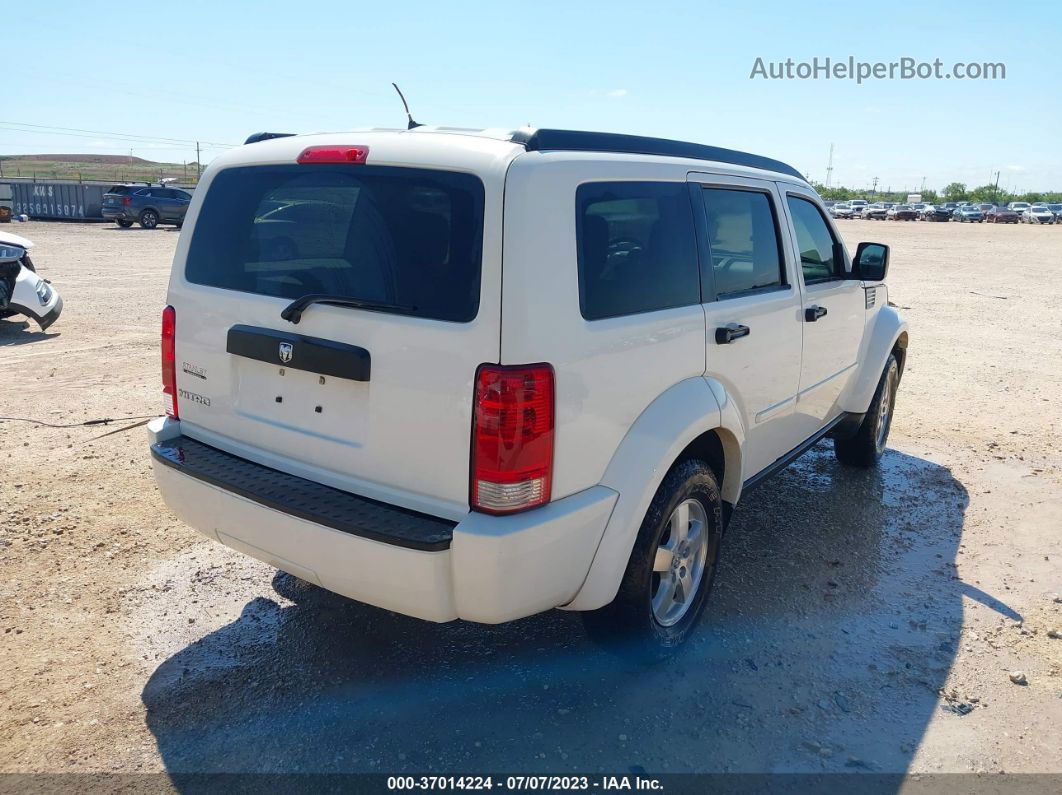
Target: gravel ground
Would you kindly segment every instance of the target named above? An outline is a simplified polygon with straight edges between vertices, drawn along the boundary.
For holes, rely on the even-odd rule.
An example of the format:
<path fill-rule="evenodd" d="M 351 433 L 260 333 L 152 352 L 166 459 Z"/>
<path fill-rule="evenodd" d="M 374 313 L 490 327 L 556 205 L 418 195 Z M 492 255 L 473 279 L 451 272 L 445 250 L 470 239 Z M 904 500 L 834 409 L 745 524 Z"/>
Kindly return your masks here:
<path fill-rule="evenodd" d="M 1062 228 L 850 221 L 841 224 L 849 247 L 866 238 L 893 245 L 890 295 L 911 320 L 911 347 L 888 451 L 879 470 L 859 473 L 836 465 L 827 442 L 741 503 L 735 513 L 713 602 L 695 641 L 677 660 L 646 670 L 621 662 L 586 642 L 577 616 L 557 611 L 499 627 L 424 624 L 308 588 L 202 538 L 168 514 L 153 486 L 143 429 L 123 424 L 63 429 L 0 421 L 0 747 L 0 772 L 429 771 L 697 771 L 1062 772 L 1062 640 L 1048 636 L 1062 625 L 1062 381 Z M 0 416 L 32 417 L 57 424 L 160 413 L 157 324 L 177 232 L 34 222 L 12 228 L 36 241 L 35 263 L 65 296 L 65 314 L 46 334 L 15 319 L 0 322 Z M 1013 684 L 1009 673 L 1021 670 L 1027 684 Z"/>

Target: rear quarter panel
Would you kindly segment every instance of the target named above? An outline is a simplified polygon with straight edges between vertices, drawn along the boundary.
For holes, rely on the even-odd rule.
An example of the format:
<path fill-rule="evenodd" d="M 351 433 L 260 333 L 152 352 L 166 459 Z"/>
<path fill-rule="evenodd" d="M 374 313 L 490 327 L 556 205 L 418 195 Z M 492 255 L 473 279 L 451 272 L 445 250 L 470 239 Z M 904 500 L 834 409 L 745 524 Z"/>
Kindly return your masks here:
<path fill-rule="evenodd" d="M 553 492 L 554 500 L 598 484 L 615 452 L 639 416 L 660 395 L 682 380 L 705 373 L 704 313 L 701 304 L 616 318 L 586 321 L 580 312 L 576 231 L 576 189 L 580 183 L 598 181 L 672 181 L 685 184 L 688 164 L 637 162 L 628 156 L 536 152 L 518 156 L 510 167 L 506 180 L 502 336 L 502 364 L 549 362 L 556 372 L 556 426 Z M 661 463 L 646 461 L 646 476 Z"/>

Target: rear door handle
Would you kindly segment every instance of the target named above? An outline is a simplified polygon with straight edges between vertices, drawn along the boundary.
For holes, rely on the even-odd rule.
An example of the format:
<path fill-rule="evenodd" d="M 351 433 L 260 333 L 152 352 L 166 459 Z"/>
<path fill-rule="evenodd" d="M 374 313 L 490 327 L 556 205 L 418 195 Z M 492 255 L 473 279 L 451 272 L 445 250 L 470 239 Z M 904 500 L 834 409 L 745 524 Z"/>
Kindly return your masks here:
<path fill-rule="evenodd" d="M 723 327 L 718 327 L 715 331 L 715 339 L 718 344 L 728 344 L 737 339 L 748 336 L 751 332 L 748 326 L 736 324 L 730 324 Z"/>
<path fill-rule="evenodd" d="M 815 305 L 807 307 L 805 311 L 805 320 L 808 322 L 814 322 L 827 314 L 827 308 Z"/>

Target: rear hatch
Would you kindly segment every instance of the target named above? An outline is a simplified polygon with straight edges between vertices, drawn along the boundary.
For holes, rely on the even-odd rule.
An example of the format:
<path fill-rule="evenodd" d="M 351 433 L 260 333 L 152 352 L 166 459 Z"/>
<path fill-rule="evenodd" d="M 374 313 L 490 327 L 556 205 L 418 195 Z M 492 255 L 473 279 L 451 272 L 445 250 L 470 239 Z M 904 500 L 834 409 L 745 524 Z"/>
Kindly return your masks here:
<path fill-rule="evenodd" d="M 130 195 L 137 189 L 133 187 L 121 185 L 115 185 L 110 188 L 103 194 L 102 201 L 102 205 L 106 208 L 120 208 L 125 197 Z"/>
<path fill-rule="evenodd" d="M 450 166 L 424 163 L 427 135 L 391 133 L 372 145 L 368 162 L 294 162 L 306 142 L 260 142 L 244 149 L 291 153 L 282 162 L 246 163 L 247 156 L 208 175 L 189 212 L 190 235 L 179 244 L 168 301 L 175 307 L 178 404 L 184 434 L 259 463 L 375 499 L 456 520 L 467 511 L 470 432 L 475 371 L 481 363 L 498 361 L 500 341 L 500 215 L 504 168 L 495 152 L 477 158 L 466 151 L 450 156 Z M 364 302 L 364 307 L 311 302 L 296 324 L 280 317 L 283 310 L 309 294 Z M 436 158 L 446 163 L 446 146 L 438 146 Z M 393 163 L 406 149 L 410 163 Z"/>

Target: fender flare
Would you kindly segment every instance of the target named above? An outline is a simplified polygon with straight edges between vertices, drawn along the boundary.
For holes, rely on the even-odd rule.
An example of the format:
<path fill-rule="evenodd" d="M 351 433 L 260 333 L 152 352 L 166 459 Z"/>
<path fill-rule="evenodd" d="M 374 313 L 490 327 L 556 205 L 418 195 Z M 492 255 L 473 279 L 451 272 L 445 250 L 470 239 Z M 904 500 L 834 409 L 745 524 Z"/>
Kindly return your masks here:
<path fill-rule="evenodd" d="M 723 500 L 736 501 L 741 485 L 741 455 L 744 433 L 736 408 L 722 390 L 723 400 L 719 400 L 720 385 L 700 375 L 679 382 L 657 397 L 635 421 L 613 455 L 600 483 L 620 494 L 600 540 L 587 576 L 575 597 L 564 609 L 591 610 L 602 607 L 614 599 L 630 557 L 639 528 L 657 489 L 672 465 L 689 445 L 706 432 L 716 430 L 723 445 L 726 467 L 723 489 Z"/>
<path fill-rule="evenodd" d="M 904 352 L 899 363 L 901 375 L 906 362 L 906 352 L 908 337 L 908 323 L 891 305 L 885 305 L 875 314 L 872 327 L 866 328 L 858 359 L 861 364 L 858 374 L 849 385 L 840 403 L 842 409 L 853 414 L 864 414 L 870 405 L 888 357 L 894 350 L 899 349 Z M 876 289 L 884 291 L 880 284 Z"/>

